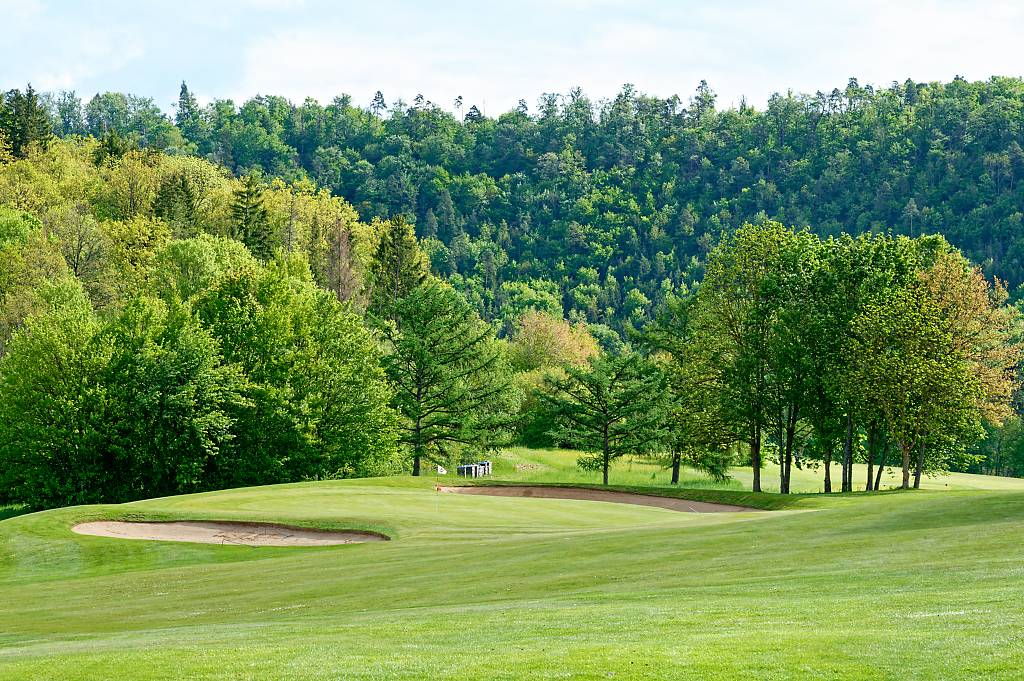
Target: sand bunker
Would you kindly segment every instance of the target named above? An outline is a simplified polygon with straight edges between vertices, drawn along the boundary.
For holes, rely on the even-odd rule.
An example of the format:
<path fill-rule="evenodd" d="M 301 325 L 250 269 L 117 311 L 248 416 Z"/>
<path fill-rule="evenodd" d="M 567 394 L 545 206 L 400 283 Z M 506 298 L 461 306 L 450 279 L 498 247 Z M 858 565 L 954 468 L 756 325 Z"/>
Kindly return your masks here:
<path fill-rule="evenodd" d="M 606 490 L 586 488 L 534 486 L 437 486 L 438 492 L 485 495 L 509 497 L 523 497 L 595 501 L 653 506 L 683 512 L 706 513 L 754 511 L 758 509 L 732 505 L 703 502 L 674 498 Z"/>
<path fill-rule="evenodd" d="M 291 527 L 278 524 L 223 521 L 127 522 L 123 521 L 99 521 L 76 524 L 72 529 L 77 534 L 130 539 L 258 546 L 324 546 L 388 540 L 386 536 L 370 532 L 354 531 L 330 531 Z"/>

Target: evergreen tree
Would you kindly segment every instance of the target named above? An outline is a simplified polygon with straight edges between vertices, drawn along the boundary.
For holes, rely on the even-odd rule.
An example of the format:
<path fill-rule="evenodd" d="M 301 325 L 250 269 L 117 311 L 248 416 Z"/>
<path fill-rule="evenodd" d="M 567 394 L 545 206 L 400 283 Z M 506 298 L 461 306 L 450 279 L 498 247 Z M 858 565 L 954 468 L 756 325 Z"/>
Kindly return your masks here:
<path fill-rule="evenodd" d="M 617 356 L 603 356 L 593 359 L 586 368 L 567 366 L 565 378 L 548 377 L 546 390 L 540 392 L 540 396 L 553 410 L 559 423 L 553 435 L 557 442 L 567 442 L 589 454 L 578 459 L 579 467 L 589 470 L 601 470 L 604 484 L 609 484 L 610 462 L 627 454 L 647 454 L 660 448 L 667 436 L 666 428 L 669 418 L 669 405 L 665 397 L 665 378 L 654 366 L 632 352 Z"/>
<path fill-rule="evenodd" d="M 256 258 L 265 261 L 269 260 L 274 250 L 273 236 L 269 213 L 264 203 L 264 189 L 258 175 L 250 174 L 243 178 L 239 186 L 234 190 L 231 208 L 234 230 L 233 237 L 243 242 Z"/>
<path fill-rule="evenodd" d="M 381 112 L 386 110 L 387 106 L 382 92 L 378 90 L 374 95 L 370 107 L 372 113 L 379 116 Z"/>
<path fill-rule="evenodd" d="M 381 321 L 378 326 L 388 344 L 383 366 L 396 389 L 394 405 L 403 417 L 402 443 L 408 448 L 413 460 L 413 475 L 420 475 L 423 461 L 429 460 L 447 464 L 464 450 L 490 449 L 500 444 L 510 425 L 510 370 L 495 342 L 493 329 L 481 320 L 461 296 L 445 283 L 432 279 L 414 288 L 393 306 L 394 321 Z"/>
<path fill-rule="evenodd" d="M 425 281 L 429 271 L 429 263 L 418 245 L 411 225 L 400 216 L 383 223 L 378 245 L 369 271 L 369 311 L 380 318 L 390 318 L 396 302 L 406 296 Z"/>
<path fill-rule="evenodd" d="M 16 88 L 0 96 L 0 135 L 16 158 L 25 158 L 33 144 L 47 145 L 53 135 L 53 124 L 43 103 L 30 84 L 23 93 Z"/>
<path fill-rule="evenodd" d="M 206 140 L 205 132 L 202 117 L 202 112 L 194 95 L 183 80 L 181 85 L 175 119 L 176 125 L 185 139 L 202 149 Z"/>

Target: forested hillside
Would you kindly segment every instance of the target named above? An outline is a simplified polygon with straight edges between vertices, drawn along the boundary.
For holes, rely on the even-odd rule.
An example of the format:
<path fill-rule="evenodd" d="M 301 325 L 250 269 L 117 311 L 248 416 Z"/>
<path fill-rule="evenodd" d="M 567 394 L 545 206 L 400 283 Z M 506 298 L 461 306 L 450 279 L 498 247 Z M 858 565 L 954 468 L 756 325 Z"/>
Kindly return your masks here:
<path fill-rule="evenodd" d="M 326 105 L 261 95 L 241 104 L 219 99 L 202 108 L 184 84 L 176 111 L 163 115 L 150 99 L 112 93 L 100 94 L 84 103 L 71 92 L 47 97 L 57 134 L 119 135 L 141 145 L 206 156 L 242 176 L 255 170 L 285 179 L 309 178 L 352 203 L 364 220 L 402 214 L 414 223 L 437 271 L 450 279 L 485 315 L 495 317 L 539 299 L 569 315 L 621 329 L 624 321 L 640 324 L 670 289 L 700 279 L 704 255 L 723 233 L 763 216 L 825 235 L 891 230 L 899 234 L 942 233 L 989 274 L 1007 280 L 1012 293 L 1024 279 L 1024 192 L 1017 180 L 1024 174 L 1023 81 L 996 77 L 988 82 L 902 83 L 881 90 L 852 81 L 828 94 L 775 96 L 762 111 L 746 106 L 718 109 L 713 91 L 703 82 L 689 99 L 650 97 L 627 85 L 614 100 L 595 102 L 578 90 L 564 96 L 551 94 L 496 117 L 485 116 L 469 99 L 440 106 L 424 99 L 388 104 L 382 94 L 366 105 L 343 95 Z"/>
<path fill-rule="evenodd" d="M 460 120 L 427 101 L 387 108 L 379 96 L 367 111 L 340 100 L 325 108 L 268 98 L 199 107 L 184 85 L 174 123 L 146 99 L 106 94 L 83 106 L 75 96 L 11 90 L 0 100 L 0 499 L 40 507 L 306 479 L 358 476 L 457 464 L 509 443 L 579 448 L 581 467 L 607 476 L 614 459 L 642 455 L 678 471 L 688 465 L 721 480 L 732 466 L 752 464 L 756 492 L 762 467 L 777 464 L 784 494 L 794 469 L 822 467 L 827 492 L 832 461 L 843 465 L 836 489 L 851 491 L 854 464 L 867 463 L 866 490 L 877 489 L 884 466 L 899 466 L 904 488 L 944 469 L 1024 473 L 1024 449 L 1017 397 L 1024 346 L 1020 312 L 998 274 L 1020 287 L 1013 254 L 1019 240 L 1017 109 L 1024 83 L 998 79 L 988 83 L 894 87 L 881 93 L 852 86 L 825 98 L 775 98 L 763 114 L 747 107 L 719 112 L 704 85 L 686 107 L 625 92 L 596 109 L 580 94 L 545 98 L 537 116 L 522 108 L 492 121 L 471 107 Z"/>

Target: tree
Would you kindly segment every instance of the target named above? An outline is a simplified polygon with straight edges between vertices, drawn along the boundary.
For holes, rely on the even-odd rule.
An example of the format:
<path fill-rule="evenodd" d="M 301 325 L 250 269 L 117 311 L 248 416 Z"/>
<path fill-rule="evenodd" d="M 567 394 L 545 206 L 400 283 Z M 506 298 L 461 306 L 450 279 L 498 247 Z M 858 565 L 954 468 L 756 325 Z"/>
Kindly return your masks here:
<path fill-rule="evenodd" d="M 945 328 L 938 307 L 918 291 L 898 288 L 880 301 L 869 305 L 853 322 L 857 332 L 851 343 L 850 352 L 854 359 L 847 381 L 862 401 L 870 403 L 881 414 L 889 434 L 898 444 L 902 457 L 902 488 L 910 488 L 911 455 L 929 433 L 964 427 L 963 419 L 974 420 L 969 407 L 978 404 L 982 390 L 966 361 L 953 351 L 953 337 Z"/>
<path fill-rule="evenodd" d="M 912 238 L 914 235 L 914 220 L 921 215 L 921 211 L 919 210 L 914 198 L 910 198 L 903 210 L 903 217 L 908 221 L 908 232 Z"/>
<path fill-rule="evenodd" d="M 652 351 L 654 362 L 665 375 L 668 413 L 666 446 L 668 451 L 665 460 L 671 471 L 671 484 L 679 484 L 681 465 L 687 465 L 718 480 L 725 480 L 732 458 L 729 448 L 737 439 L 730 424 L 726 421 L 720 403 L 722 373 L 710 360 L 707 339 L 702 338 L 692 318 L 696 302 L 694 295 L 668 295 L 655 318 L 638 337 L 639 342 Z"/>
<path fill-rule="evenodd" d="M 515 328 L 510 345 L 510 353 L 513 365 L 518 371 L 530 371 L 546 367 L 582 366 L 599 354 L 599 348 L 596 341 L 585 326 L 580 324 L 572 325 L 567 321 L 536 310 L 529 310 L 522 315 Z"/>
<path fill-rule="evenodd" d="M 53 125 L 46 108 L 30 84 L 24 92 L 14 88 L 0 96 L 0 138 L 4 139 L 9 146 L 12 153 L 16 158 L 26 158 L 33 144 L 44 146 L 48 144 L 53 135 Z"/>
<path fill-rule="evenodd" d="M 232 236 L 242 241 L 258 260 L 267 261 L 272 256 L 274 247 L 273 236 L 268 210 L 264 204 L 263 187 L 259 177 L 253 173 L 243 178 L 239 186 L 234 190 L 231 206 L 234 230 Z"/>
<path fill-rule="evenodd" d="M 597 342 L 585 324 L 578 322 L 574 325 L 558 316 L 530 308 L 516 321 L 508 346 L 508 353 L 512 367 L 516 371 L 515 382 L 523 396 L 516 422 L 518 441 L 529 446 L 548 447 L 557 444 L 551 440 L 550 433 L 555 426 L 553 413 L 548 405 L 538 397 L 537 391 L 545 388 L 545 377 L 551 375 L 564 376 L 565 366 L 584 366 L 601 352 Z"/>
<path fill-rule="evenodd" d="M 171 310 L 158 301 L 138 299 L 105 325 L 95 317 L 80 287 L 69 279 L 47 293 L 51 308 L 32 319 L 14 337 L 9 352 L 0 362 L 0 479 L 13 500 L 37 508 L 86 503 L 130 501 L 148 496 L 169 495 L 204 489 L 206 468 L 231 438 L 227 405 L 240 399 L 238 373 L 223 365 L 216 342 L 182 309 Z"/>
<path fill-rule="evenodd" d="M 86 130 L 81 100 L 74 91 L 63 91 L 58 94 L 54 103 L 54 110 L 57 121 L 57 134 L 61 136 L 78 135 L 86 135 Z"/>
<path fill-rule="evenodd" d="M 1008 295 L 999 280 L 992 284 L 960 254 L 948 249 L 941 251 L 932 266 L 920 272 L 917 283 L 923 293 L 935 306 L 944 329 L 951 339 L 950 353 L 964 361 L 978 388 L 974 402 L 949 403 L 946 423 L 959 412 L 964 419 L 955 425 L 961 430 L 935 429 L 923 433 L 914 468 L 914 487 L 918 488 L 928 460 L 925 453 L 925 444 L 933 454 L 940 448 L 935 446 L 962 442 L 965 433 L 968 440 L 975 439 L 980 432 L 976 421 L 980 419 L 993 426 L 999 426 L 1014 413 L 1010 402 L 1019 385 L 1018 371 L 1022 357 L 1022 347 L 1016 328 L 1020 322 L 1019 310 L 1004 305 Z"/>
<path fill-rule="evenodd" d="M 0 358 L 6 351 L 6 347 L 12 336 L 28 318 L 45 310 L 48 304 L 43 292 L 54 282 L 68 278 L 67 268 L 56 241 L 46 235 L 40 222 L 26 213 L 0 207 Z"/>
<path fill-rule="evenodd" d="M 175 118 L 175 122 L 183 137 L 200 149 L 204 147 L 206 140 L 206 131 L 201 109 L 194 95 L 183 80 L 181 85 Z"/>
<path fill-rule="evenodd" d="M 116 319 L 99 332 L 93 344 L 109 354 L 109 360 L 95 379 L 97 394 L 102 396 L 102 412 L 94 416 L 94 424 L 101 429 L 101 437 L 93 446 L 104 467 L 104 486 L 91 490 L 94 501 L 121 502 L 147 497 L 172 495 L 209 489 L 208 470 L 217 457 L 227 453 L 234 436 L 232 412 L 243 402 L 243 381 L 237 367 L 224 364 L 217 341 L 192 317 L 188 308 L 172 308 L 158 300 L 141 298 L 131 301 Z"/>
<path fill-rule="evenodd" d="M 92 444 L 99 436 L 103 424 L 95 421 L 98 396 L 95 378 L 109 359 L 109 347 L 95 347 L 93 340 L 100 328 L 81 285 L 71 279 L 60 288 L 47 287 L 44 295 L 53 301 L 44 312 L 29 319 L 25 328 L 16 333 L 0 363 L 0 481 L 9 500 L 38 508 L 96 501 L 106 481 Z"/>
<path fill-rule="evenodd" d="M 107 257 L 110 247 L 109 239 L 93 216 L 82 211 L 83 207 L 77 206 L 52 216 L 49 226 L 52 234 L 56 237 L 70 272 L 82 282 L 94 302 L 103 303 L 110 302 L 110 282 L 107 276 L 106 265 Z"/>
<path fill-rule="evenodd" d="M 753 468 L 753 491 L 761 491 L 760 479 L 765 431 L 769 425 L 782 419 L 782 463 L 784 484 L 787 449 L 791 452 L 792 436 L 799 409 L 793 400 L 799 397 L 804 368 L 784 368 L 779 362 L 785 353 L 795 357 L 784 345 L 788 342 L 782 310 L 801 294 L 791 283 L 798 277 L 812 244 L 807 234 L 787 229 L 778 223 L 766 222 L 760 225 L 745 225 L 711 252 L 705 278 L 698 291 L 693 314 L 694 332 L 704 339 L 710 363 L 721 371 L 721 396 L 724 419 L 731 424 L 738 437 L 747 441 Z"/>
<path fill-rule="evenodd" d="M 511 372 L 495 340 L 492 328 L 480 320 L 463 298 L 448 285 L 432 279 L 414 288 L 394 303 L 392 319 L 379 320 L 378 326 L 387 344 L 383 364 L 396 391 L 393 403 L 403 419 L 401 441 L 411 453 L 413 475 L 420 475 L 423 460 L 446 463 L 466 449 L 491 449 L 501 444 L 511 424 L 508 415 L 513 406 L 510 385 Z"/>
<path fill-rule="evenodd" d="M 335 294 L 340 301 L 356 301 L 361 299 L 363 288 L 353 248 L 351 230 L 340 222 L 336 221 L 327 237 L 328 248 L 326 256 L 326 287 Z"/>
<path fill-rule="evenodd" d="M 370 107 L 371 112 L 378 117 L 381 112 L 386 110 L 387 106 L 382 92 L 378 90 L 374 95 Z"/>
<path fill-rule="evenodd" d="M 612 461 L 628 454 L 645 454 L 655 450 L 666 438 L 667 405 L 664 397 L 665 383 L 663 375 L 652 365 L 633 352 L 614 357 L 602 356 L 593 359 L 587 367 L 567 367 L 565 378 L 548 378 L 548 389 L 539 394 L 553 409 L 559 422 L 555 436 L 556 440 L 565 441 L 590 454 L 579 459 L 578 464 L 586 470 L 601 470 L 604 485 L 609 484 L 609 468 Z"/>
<path fill-rule="evenodd" d="M 419 247 L 412 228 L 401 216 L 379 224 L 381 228 L 378 245 L 371 264 L 368 278 L 369 290 L 369 312 L 382 318 L 386 318 L 394 314 L 393 309 L 397 302 L 408 295 L 426 280 L 429 270 L 428 262 Z"/>
<path fill-rule="evenodd" d="M 307 264 L 295 256 L 279 256 L 264 268 L 248 257 L 231 262 L 214 274 L 207 288 L 196 291 L 190 302 L 198 319 L 218 341 L 225 360 L 239 367 L 245 379 L 245 402 L 231 414 L 237 422 L 232 450 L 215 461 L 209 477 L 220 486 L 281 482 L 312 478 L 333 478 L 392 473 L 396 467 L 396 416 L 389 406 L 392 395 L 381 366 L 378 342 L 357 317 L 330 293 L 314 286 Z M 185 272 L 172 272 L 154 276 L 158 282 L 183 280 Z M 166 262 L 173 268 L 179 264 L 189 266 L 194 259 L 184 255 Z M 208 251 L 192 253 L 210 261 L 219 255 Z"/>
<path fill-rule="evenodd" d="M 817 333 L 816 323 L 822 319 L 823 312 L 812 294 L 812 281 L 817 271 L 822 267 L 820 242 L 805 230 L 780 243 L 777 275 L 764 283 L 777 302 L 769 345 L 769 377 L 771 409 L 775 426 L 777 450 L 780 472 L 780 493 L 789 494 L 794 454 L 806 441 L 809 430 L 803 426 L 812 407 L 819 367 L 815 366 Z"/>

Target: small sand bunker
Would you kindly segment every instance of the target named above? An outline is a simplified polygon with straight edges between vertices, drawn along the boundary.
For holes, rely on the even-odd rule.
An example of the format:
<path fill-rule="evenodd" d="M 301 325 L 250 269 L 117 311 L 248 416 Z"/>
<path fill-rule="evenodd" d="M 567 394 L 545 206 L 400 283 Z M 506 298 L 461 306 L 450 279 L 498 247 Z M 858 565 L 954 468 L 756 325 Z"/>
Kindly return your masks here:
<path fill-rule="evenodd" d="M 437 486 L 438 492 L 499 496 L 595 501 L 652 506 L 682 512 L 705 513 L 755 511 L 759 509 L 730 505 L 615 491 L 585 488 L 536 486 Z"/>
<path fill-rule="evenodd" d="M 81 523 L 72 527 L 73 532 L 80 534 L 115 538 L 254 546 L 324 546 L 388 540 L 386 536 L 377 533 L 358 531 L 331 531 L 292 527 L 278 524 L 223 521 L 128 522 L 124 521 L 98 521 Z"/>

